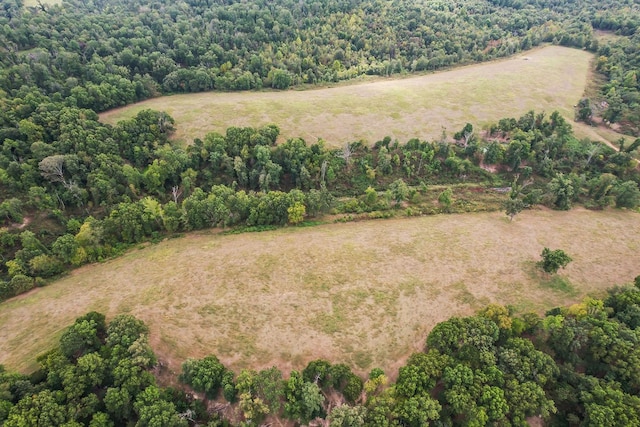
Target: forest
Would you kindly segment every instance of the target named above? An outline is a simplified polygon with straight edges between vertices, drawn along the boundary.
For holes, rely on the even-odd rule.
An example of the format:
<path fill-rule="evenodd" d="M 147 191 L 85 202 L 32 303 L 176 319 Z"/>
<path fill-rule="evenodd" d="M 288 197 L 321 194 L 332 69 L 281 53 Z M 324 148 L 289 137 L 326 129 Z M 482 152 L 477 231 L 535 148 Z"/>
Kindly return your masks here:
<path fill-rule="evenodd" d="M 500 0 L 418 1 L 340 0 L 295 2 L 288 0 L 242 2 L 210 0 L 64 0 L 59 4 L 25 5 L 22 0 L 4 0 L 0 10 L 0 302 L 45 285 L 76 267 L 118 256 L 135 244 L 217 227 L 233 232 L 256 231 L 282 226 L 312 225 L 330 216 L 340 221 L 501 209 L 512 219 L 535 204 L 566 211 L 578 204 L 590 209 L 637 209 L 640 204 L 638 160 L 640 108 L 638 69 L 640 65 L 640 10 L 633 0 Z M 58 347 L 40 358 L 41 369 L 27 376 L 0 369 L 0 425 L 221 425 L 256 425 L 273 416 L 304 425 L 319 417 L 334 426 L 522 425 L 528 417 L 541 416 L 551 425 L 640 425 L 636 333 L 639 290 L 629 287 L 612 289 L 607 297 L 549 311 L 545 317 L 519 316 L 503 307 L 490 306 L 472 318 L 454 318 L 433 328 L 423 352 L 412 356 L 393 384 L 377 369 L 364 380 L 346 366 L 319 360 L 285 376 L 277 369 L 231 373 L 214 356 L 185 362 L 178 387 L 156 385 L 157 360 L 148 343 L 146 325 L 127 314 L 108 320 L 96 312 L 82 317 L 63 334 Z M 520 117 L 507 117 L 483 130 L 470 123 L 436 140 L 345 141 L 339 150 L 295 137 L 278 144 L 278 123 L 258 128 L 229 127 L 224 133 L 210 133 L 180 144 L 171 138 L 178 123 L 164 112 L 147 110 L 115 125 L 101 124 L 97 113 L 152 97 L 181 92 L 256 90 L 286 90 L 374 75 L 385 77 L 427 72 L 503 57 L 549 43 L 593 51 L 596 89 L 576 103 L 576 118 L 591 124 L 604 122 L 633 137 L 612 147 L 575 137 L 568 119 L 554 111 L 532 111 Z M 231 404 L 232 413 L 218 415 L 186 389 Z M 467 193 L 470 185 L 492 195 L 490 202 Z M 596 38 L 596 30 L 613 35 L 607 39 Z"/>

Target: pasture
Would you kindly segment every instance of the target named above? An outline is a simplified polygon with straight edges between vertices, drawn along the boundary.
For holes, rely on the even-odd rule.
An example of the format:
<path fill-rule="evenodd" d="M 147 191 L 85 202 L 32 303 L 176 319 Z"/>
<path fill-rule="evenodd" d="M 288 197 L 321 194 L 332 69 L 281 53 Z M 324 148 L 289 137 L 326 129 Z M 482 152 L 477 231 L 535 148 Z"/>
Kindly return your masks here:
<path fill-rule="evenodd" d="M 57 5 L 62 3 L 62 0 L 39 0 L 41 1 L 35 0 L 24 0 L 24 5 L 28 7 L 34 7 L 39 6 L 40 3 L 46 5 Z"/>
<path fill-rule="evenodd" d="M 141 110 L 149 108 L 166 111 L 177 120 L 175 139 L 187 143 L 212 131 L 223 132 L 228 126 L 260 126 L 275 122 L 281 129 L 281 140 L 299 136 L 311 143 L 322 137 L 330 146 L 340 146 L 349 141 L 363 140 L 371 144 L 387 135 L 402 142 L 414 137 L 425 139 L 440 138 L 444 129 L 450 136 L 470 121 L 478 129 L 505 117 L 518 117 L 530 110 L 551 112 L 558 109 L 569 121 L 574 117 L 573 107 L 582 96 L 586 87 L 593 54 L 584 51 L 556 46 L 548 46 L 523 53 L 507 59 L 467 66 L 420 76 L 366 79 L 354 82 L 347 82 L 330 87 L 301 90 L 223 93 L 215 92 L 166 96 L 102 113 L 101 120 L 113 124 L 120 120 L 132 117 Z M 605 140 L 585 125 L 575 128 L 578 136 Z"/>
<path fill-rule="evenodd" d="M 290 227 L 267 232 L 227 235 L 211 230 L 129 250 L 125 255 L 101 264 L 86 266 L 49 285 L 0 304 L 0 364 L 26 372 L 36 367 L 36 355 L 51 348 L 64 330 L 78 316 L 92 310 L 102 311 L 110 318 L 119 313 L 131 313 L 149 324 L 152 345 L 161 360 L 176 371 L 184 359 L 214 354 L 233 369 L 277 366 L 285 371 L 303 368 L 309 361 L 320 357 L 352 365 L 360 374 L 378 366 L 393 374 L 410 353 L 421 350 L 429 330 L 437 323 L 453 316 L 468 315 L 492 302 L 514 306 L 517 312 L 533 311 L 541 313 L 553 307 L 579 301 L 587 294 L 602 295 L 609 286 L 631 282 L 640 272 L 640 214 L 617 210 L 597 211 L 575 209 L 566 213 L 540 209 L 522 212 L 511 224 L 501 212 L 451 215 L 321 225 L 308 228 Z M 544 246 L 563 249 L 575 260 L 554 279 L 539 273 L 534 266 Z"/>

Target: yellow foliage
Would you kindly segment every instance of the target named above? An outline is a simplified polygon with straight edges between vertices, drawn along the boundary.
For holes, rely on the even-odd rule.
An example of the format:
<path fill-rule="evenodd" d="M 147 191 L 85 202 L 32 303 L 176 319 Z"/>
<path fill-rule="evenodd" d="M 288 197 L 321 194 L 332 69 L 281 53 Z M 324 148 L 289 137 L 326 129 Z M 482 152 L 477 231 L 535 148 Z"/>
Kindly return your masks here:
<path fill-rule="evenodd" d="M 75 253 L 71 259 L 71 264 L 75 266 L 83 265 L 83 264 L 87 262 L 88 256 L 86 251 L 84 247 L 81 247 L 77 248 Z"/>
<path fill-rule="evenodd" d="M 506 307 L 496 304 L 489 304 L 486 308 L 482 310 L 479 314 L 493 321 L 497 324 L 499 328 L 504 329 L 511 329 L 512 324 L 512 320 Z"/>
<path fill-rule="evenodd" d="M 367 380 L 364 385 L 364 389 L 367 394 L 371 394 L 377 391 L 381 388 L 388 383 L 388 378 L 384 375 L 379 375 L 378 377 L 371 379 Z"/>
<path fill-rule="evenodd" d="M 6 266 L 8 270 L 8 276 L 13 277 L 20 274 L 24 274 L 25 273 L 22 268 L 18 262 L 14 260 L 10 260 L 5 263 Z"/>

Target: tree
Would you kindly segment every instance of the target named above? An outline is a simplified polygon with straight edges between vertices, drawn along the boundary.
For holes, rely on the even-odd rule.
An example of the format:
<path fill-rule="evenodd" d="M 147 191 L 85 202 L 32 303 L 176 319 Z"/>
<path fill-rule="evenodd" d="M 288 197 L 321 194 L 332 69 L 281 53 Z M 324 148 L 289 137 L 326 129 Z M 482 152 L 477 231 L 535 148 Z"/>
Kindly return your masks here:
<path fill-rule="evenodd" d="M 291 419 L 306 424 L 321 413 L 322 408 L 324 401 L 324 397 L 318 385 L 314 383 L 304 381 L 301 374 L 297 371 L 292 371 L 289 379 L 285 382 L 284 391 L 285 403 L 284 407 L 286 416 Z"/>
<path fill-rule="evenodd" d="M 160 397 L 160 390 L 155 386 L 150 386 L 141 392 L 134 404 L 134 408 L 139 418 L 136 427 L 187 427 L 187 421 L 179 417 L 174 404 L 165 400 Z"/>
<path fill-rule="evenodd" d="M 390 184 L 389 189 L 396 204 L 396 206 L 406 200 L 409 194 L 409 189 L 406 183 L 402 179 L 398 179 Z"/>
<path fill-rule="evenodd" d="M 291 81 L 291 76 L 288 71 L 279 69 L 277 69 L 270 73 L 273 76 L 271 77 L 272 81 L 272 88 L 283 90 L 289 88 Z"/>
<path fill-rule="evenodd" d="M 443 206 L 445 211 L 449 212 L 453 199 L 452 200 L 453 192 L 451 188 L 447 188 L 439 195 L 438 200 L 438 202 Z"/>
<path fill-rule="evenodd" d="M 20 400 L 10 411 L 7 419 L 4 424 L 5 427 L 42 426 L 59 426 L 68 421 L 68 412 L 64 406 L 59 403 L 55 393 L 48 390 L 44 390 L 37 394 L 27 396 Z"/>
<path fill-rule="evenodd" d="M 640 205 L 640 190 L 637 183 L 633 181 L 625 181 L 616 186 L 614 190 L 616 207 L 621 208 L 621 207 L 628 208 L 634 208 Z"/>
<path fill-rule="evenodd" d="M 131 315 L 122 314 L 117 316 L 112 319 L 107 328 L 106 344 L 111 347 L 120 346 L 127 349 L 137 340 L 142 336 L 147 336 L 148 332 L 148 327 L 140 320 Z"/>
<path fill-rule="evenodd" d="M 561 268 L 565 268 L 573 259 L 562 250 L 558 249 L 553 251 L 546 247 L 545 247 L 541 254 L 542 260 L 539 265 L 545 272 L 554 274 Z"/>
<path fill-rule="evenodd" d="M 100 348 L 101 344 L 100 338 L 98 334 L 99 326 L 94 320 L 85 320 L 81 318 L 65 331 L 60 339 L 60 349 L 63 354 L 69 358 L 77 358 L 85 354 L 96 351 Z"/>
<path fill-rule="evenodd" d="M 203 392 L 211 399 L 215 398 L 220 388 L 226 369 L 215 355 L 210 355 L 201 360 L 189 359 L 182 364 L 182 373 L 180 376 L 180 380 L 190 385 L 195 391 Z"/>
<path fill-rule="evenodd" d="M 304 204 L 300 202 L 296 202 L 287 209 L 288 215 L 288 223 L 294 225 L 300 223 L 304 220 L 306 209 Z"/>
<path fill-rule="evenodd" d="M 548 189 L 555 199 L 554 204 L 558 209 L 565 210 L 570 210 L 574 196 L 576 192 L 572 180 L 563 174 L 559 174 L 551 180 L 548 185 Z"/>
<path fill-rule="evenodd" d="M 509 197 L 504 203 L 505 212 L 508 217 L 512 221 L 514 217 L 524 209 L 524 202 L 520 198 L 516 197 L 515 198 Z"/>
<path fill-rule="evenodd" d="M 352 407 L 347 405 L 339 405 L 333 409 L 329 415 L 329 427 L 364 427 L 366 424 L 366 415 L 367 411 L 365 407 L 361 406 L 356 406 Z"/>
<path fill-rule="evenodd" d="M 349 169 L 351 162 L 351 158 L 353 154 L 353 150 L 351 144 L 347 142 L 348 143 L 345 143 L 342 150 L 336 152 L 336 156 L 343 159 L 345 163 L 347 170 Z"/>

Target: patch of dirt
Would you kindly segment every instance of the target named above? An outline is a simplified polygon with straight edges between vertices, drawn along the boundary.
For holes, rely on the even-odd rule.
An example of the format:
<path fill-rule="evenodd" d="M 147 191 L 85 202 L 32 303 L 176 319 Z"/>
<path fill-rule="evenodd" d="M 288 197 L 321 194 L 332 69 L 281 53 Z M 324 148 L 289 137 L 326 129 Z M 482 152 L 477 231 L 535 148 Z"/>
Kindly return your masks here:
<path fill-rule="evenodd" d="M 24 216 L 23 219 L 22 223 L 18 224 L 19 223 L 13 223 L 9 225 L 9 228 L 19 229 L 23 229 L 29 225 L 32 222 L 33 218 L 34 217 Z"/>

